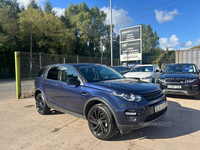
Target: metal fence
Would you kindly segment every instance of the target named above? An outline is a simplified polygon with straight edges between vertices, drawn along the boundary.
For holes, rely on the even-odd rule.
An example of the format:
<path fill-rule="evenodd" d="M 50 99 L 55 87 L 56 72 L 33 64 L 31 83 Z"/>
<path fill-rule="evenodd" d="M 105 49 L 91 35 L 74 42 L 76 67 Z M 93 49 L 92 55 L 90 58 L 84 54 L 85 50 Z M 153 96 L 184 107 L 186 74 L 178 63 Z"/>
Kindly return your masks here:
<path fill-rule="evenodd" d="M 199 68 L 200 66 L 200 49 L 194 49 L 190 50 L 176 50 L 176 63 L 193 63 L 197 65 Z"/>
<path fill-rule="evenodd" d="M 19 52 L 19 58 L 20 65 L 19 70 L 20 70 L 21 90 L 21 97 L 29 97 L 29 96 L 34 94 L 34 85 L 33 83 L 36 76 L 40 69 L 44 66 L 53 64 L 64 63 L 92 63 L 103 64 L 109 66 L 110 66 L 111 62 L 111 59 L 107 58 L 99 58 L 82 56 L 58 55 L 47 54 L 35 53 Z M 113 65 L 119 65 L 119 59 L 113 59 Z"/>

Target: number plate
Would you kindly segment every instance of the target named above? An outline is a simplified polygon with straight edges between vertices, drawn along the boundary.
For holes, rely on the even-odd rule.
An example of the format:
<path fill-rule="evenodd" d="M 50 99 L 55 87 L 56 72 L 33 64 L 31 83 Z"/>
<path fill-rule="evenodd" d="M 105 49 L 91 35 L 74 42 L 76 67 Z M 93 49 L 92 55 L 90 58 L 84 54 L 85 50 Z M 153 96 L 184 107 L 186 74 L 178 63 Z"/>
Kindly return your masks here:
<path fill-rule="evenodd" d="M 176 85 L 168 85 L 167 88 L 180 89 L 182 88 L 182 86 Z"/>
<path fill-rule="evenodd" d="M 159 105 L 154 107 L 155 111 L 155 113 L 162 110 L 166 108 L 166 103 L 163 103 Z"/>

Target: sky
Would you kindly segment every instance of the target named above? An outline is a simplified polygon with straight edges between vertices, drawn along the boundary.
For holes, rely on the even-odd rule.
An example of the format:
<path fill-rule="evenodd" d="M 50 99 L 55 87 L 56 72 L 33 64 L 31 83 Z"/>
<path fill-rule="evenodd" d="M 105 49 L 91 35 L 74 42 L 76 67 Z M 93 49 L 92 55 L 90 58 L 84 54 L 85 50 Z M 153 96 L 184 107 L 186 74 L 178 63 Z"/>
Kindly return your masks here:
<path fill-rule="evenodd" d="M 199 8 L 200 4 L 200 0 L 139 0 L 112 0 L 112 21 L 115 26 L 114 31 L 118 35 L 120 29 L 138 25 L 141 23 L 146 24 L 144 25 L 150 24 L 154 31 L 156 31 L 160 38 L 159 41 L 160 47 L 164 49 L 168 48 L 170 50 L 182 50 L 189 49 L 194 46 L 200 45 L 200 13 Z M 57 13 L 58 16 L 64 14 L 64 10 L 72 3 L 74 4 L 79 4 L 83 2 L 90 8 L 96 6 L 101 10 L 108 14 L 105 23 L 110 25 L 110 0 L 70 0 L 49 0 L 52 4 Z M 29 0 L 18 0 L 19 3 L 25 6 L 29 3 Z M 39 5 L 43 6 L 46 0 L 35 0 Z"/>

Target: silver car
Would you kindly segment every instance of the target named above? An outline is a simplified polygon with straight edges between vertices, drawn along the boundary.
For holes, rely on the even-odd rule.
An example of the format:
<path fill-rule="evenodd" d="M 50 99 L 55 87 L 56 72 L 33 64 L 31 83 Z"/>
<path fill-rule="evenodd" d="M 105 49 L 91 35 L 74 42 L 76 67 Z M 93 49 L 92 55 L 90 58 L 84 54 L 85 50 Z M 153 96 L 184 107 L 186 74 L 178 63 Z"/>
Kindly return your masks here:
<path fill-rule="evenodd" d="M 159 67 L 159 66 L 154 64 L 151 64 L 147 65 L 138 65 L 135 67 L 129 72 L 123 75 L 127 78 L 129 78 L 143 81 L 153 83 L 155 83 L 157 79 L 161 73 L 162 71 Z"/>

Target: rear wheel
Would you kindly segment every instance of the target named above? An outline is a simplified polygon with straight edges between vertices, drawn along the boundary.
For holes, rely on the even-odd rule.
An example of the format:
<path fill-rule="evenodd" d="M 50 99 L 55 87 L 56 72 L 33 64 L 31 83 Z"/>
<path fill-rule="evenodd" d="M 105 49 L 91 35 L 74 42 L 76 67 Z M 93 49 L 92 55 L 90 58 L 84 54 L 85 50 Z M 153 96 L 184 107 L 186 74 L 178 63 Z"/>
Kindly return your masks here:
<path fill-rule="evenodd" d="M 113 137 L 115 134 L 117 130 L 117 129 L 113 116 L 108 107 L 103 104 L 96 104 L 98 105 L 94 105 L 90 110 L 88 114 L 88 124 L 91 131 L 93 135 L 99 139 L 103 140 L 107 140 Z"/>
<path fill-rule="evenodd" d="M 44 115 L 49 113 L 50 112 L 50 108 L 47 106 L 44 95 L 41 93 L 39 93 L 36 97 L 36 108 L 39 114 Z"/>

